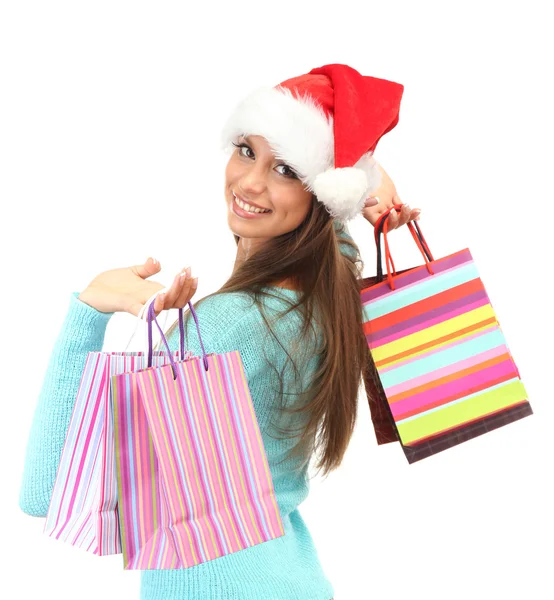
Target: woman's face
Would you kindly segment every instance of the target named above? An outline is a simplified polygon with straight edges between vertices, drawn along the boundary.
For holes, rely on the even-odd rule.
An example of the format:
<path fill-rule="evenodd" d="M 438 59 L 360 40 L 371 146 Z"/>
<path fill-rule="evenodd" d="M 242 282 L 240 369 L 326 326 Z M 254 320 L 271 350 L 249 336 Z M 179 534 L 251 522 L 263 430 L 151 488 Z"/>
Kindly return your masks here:
<path fill-rule="evenodd" d="M 228 209 L 228 224 L 233 233 L 250 245 L 249 238 L 259 241 L 286 233 L 298 227 L 307 215 L 312 201 L 312 194 L 304 186 L 291 167 L 274 156 L 266 139 L 257 135 L 251 135 L 246 138 L 241 136 L 237 141 L 237 145 L 227 164 L 225 172 L 225 197 Z M 244 202 L 249 202 L 272 212 L 265 214 L 244 213 L 237 204 L 234 195 Z"/>

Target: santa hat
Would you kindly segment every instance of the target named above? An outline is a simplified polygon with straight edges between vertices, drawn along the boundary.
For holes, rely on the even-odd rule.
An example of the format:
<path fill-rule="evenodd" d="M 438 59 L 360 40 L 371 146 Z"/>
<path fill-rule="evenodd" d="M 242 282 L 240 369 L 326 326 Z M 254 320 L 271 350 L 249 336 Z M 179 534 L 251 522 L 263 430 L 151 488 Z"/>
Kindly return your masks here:
<path fill-rule="evenodd" d="M 361 213 L 366 199 L 379 187 L 381 175 L 373 154 L 380 138 L 395 127 L 399 119 L 399 109 L 404 86 L 392 81 L 363 75 L 348 65 L 330 64 L 312 70 L 308 73 L 284 81 L 274 87 L 259 87 L 246 96 L 235 108 L 224 126 L 222 133 L 222 146 L 224 150 L 232 149 L 239 136 L 258 135 L 265 137 L 277 158 L 284 161 L 295 171 L 307 190 L 313 192 L 334 218 L 346 221 Z"/>

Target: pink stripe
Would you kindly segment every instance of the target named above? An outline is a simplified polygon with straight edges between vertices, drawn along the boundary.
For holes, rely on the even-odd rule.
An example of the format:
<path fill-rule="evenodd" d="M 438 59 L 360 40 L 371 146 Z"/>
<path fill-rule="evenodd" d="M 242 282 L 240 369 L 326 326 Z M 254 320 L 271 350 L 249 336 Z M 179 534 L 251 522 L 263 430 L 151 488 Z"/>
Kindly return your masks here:
<path fill-rule="evenodd" d="M 186 423 L 186 428 L 190 435 L 193 453 L 193 458 L 197 471 L 198 490 L 195 480 L 193 485 L 187 486 L 187 482 L 180 481 L 184 488 L 183 495 L 187 492 L 189 487 L 198 492 L 199 496 L 199 503 L 202 507 L 203 517 L 196 523 L 202 536 L 202 549 L 208 560 L 217 557 L 219 544 L 218 535 L 216 524 L 209 501 L 213 494 L 210 489 L 206 487 L 205 478 L 209 477 L 209 460 L 207 460 L 208 451 L 206 447 L 206 440 L 203 434 L 203 425 L 202 416 L 199 410 L 202 404 L 201 393 L 198 388 L 197 379 L 199 375 L 197 367 L 201 361 L 197 360 L 190 363 L 190 369 L 181 370 L 179 374 L 180 379 L 184 374 L 187 384 L 187 388 L 190 399 L 188 408 L 192 414 L 192 421 L 186 406 L 184 412 Z M 184 554 L 181 558 L 188 565 L 195 564 L 195 559 L 187 546 Z M 178 386 L 179 396 L 183 396 L 178 400 L 183 407 L 187 401 L 182 386 Z M 201 557 L 200 547 L 196 551 L 197 561 Z M 197 537 L 190 527 L 193 538 Z M 190 514 L 187 514 L 187 521 L 190 521 Z M 171 370 L 165 372 L 170 374 Z"/>
<path fill-rule="evenodd" d="M 85 404 L 85 415 L 88 411 L 89 401 L 93 400 L 95 402 L 93 414 L 89 430 L 86 433 L 85 447 L 80 455 L 80 460 L 77 472 L 76 481 L 80 481 L 84 462 L 87 452 L 89 443 L 99 406 L 99 400 L 102 388 L 105 383 L 105 368 L 102 372 L 102 376 L 101 383 L 98 389 L 98 395 L 93 398 L 92 393 L 93 387 L 92 382 L 95 381 L 98 368 L 100 355 L 95 356 L 94 372 L 90 387 L 87 394 L 87 400 Z M 73 487 L 67 514 L 71 515 L 78 486 Z M 73 463 L 76 459 L 77 443 L 73 449 L 70 462 L 69 473 L 73 472 Z M 70 478 L 67 477 L 61 499 L 60 506 L 63 506 L 68 484 Z M 79 427 L 76 440 L 80 439 L 84 421 L 80 421 Z M 58 539 L 68 523 L 67 519 L 61 527 L 56 538 Z"/>
<path fill-rule="evenodd" d="M 415 389 L 430 382 L 463 370 L 501 355 L 506 352 L 506 345 L 501 345 L 463 360 L 434 370 L 385 389 L 388 398 L 392 398 L 397 395 L 413 389 Z M 457 342 L 462 344 L 462 339 Z"/>
<path fill-rule="evenodd" d="M 229 511 L 229 532 L 232 551 L 240 550 L 252 544 L 251 536 L 246 540 L 241 525 L 245 519 L 240 503 L 236 509 L 235 505 L 237 501 L 235 491 L 240 484 L 239 473 L 235 459 L 235 453 L 233 442 L 237 441 L 233 434 L 230 418 L 232 391 L 229 387 L 229 382 L 226 376 L 225 367 L 230 354 L 215 356 L 214 364 L 218 368 L 221 379 L 221 398 L 219 394 L 219 389 L 215 387 L 218 383 L 214 372 L 210 379 L 213 379 L 212 385 L 217 402 L 215 406 L 217 413 L 225 462 L 225 471 L 230 482 L 229 486 L 225 481 L 225 497 Z M 229 365 L 230 372 L 233 368 L 231 361 Z M 240 514 L 236 511 L 240 509 Z"/>
<path fill-rule="evenodd" d="M 251 541 L 245 538 L 240 524 L 245 520 L 240 503 L 237 508 L 233 505 L 237 504 L 236 491 L 240 483 L 239 471 L 235 460 L 236 456 L 233 446 L 236 441 L 233 434 L 229 412 L 231 403 L 230 398 L 232 393 L 228 385 L 224 367 L 224 356 L 216 354 L 215 359 L 209 363 L 208 377 L 211 389 L 216 400 L 214 407 L 218 420 L 223 451 L 224 470 L 230 482 L 224 481 L 224 492 L 229 512 L 229 530 L 231 548 L 235 552 L 251 545 Z M 222 379 L 218 380 L 215 371 L 216 366 Z"/>
<path fill-rule="evenodd" d="M 244 433 L 247 454 L 253 473 L 253 482 L 257 489 L 252 489 L 250 481 L 248 481 L 248 491 L 257 526 L 256 534 L 258 540 L 266 541 L 276 536 L 265 503 L 265 494 L 262 485 L 265 470 L 264 457 L 259 451 L 260 434 L 257 422 L 253 420 L 253 411 L 249 410 L 250 395 L 244 385 L 241 367 L 238 361 L 240 354 L 236 352 L 227 356 L 232 364 L 231 374 L 234 379 L 241 422 Z M 259 512 L 258 503 L 262 508 L 265 514 L 265 519 Z M 268 529 L 267 536 L 263 529 Z M 262 519 L 266 523 L 265 527 Z"/>
<path fill-rule="evenodd" d="M 80 459 L 77 475 L 77 481 L 81 480 L 84 464 L 85 464 L 89 446 L 92 435 L 100 406 L 102 397 L 102 391 L 106 384 L 106 369 L 102 373 L 102 377 L 98 395 L 96 399 L 96 402 L 91 420 L 91 425 L 87 432 L 84 447 Z M 68 511 L 70 513 L 72 512 L 78 488 L 76 485 L 73 489 Z"/>
<path fill-rule="evenodd" d="M 170 367 L 161 373 L 169 387 L 168 407 L 176 417 L 170 419 L 170 426 L 166 418 L 162 422 L 168 435 L 173 455 L 177 457 L 173 462 L 173 467 L 179 483 L 179 488 L 174 490 L 170 487 L 173 492 L 172 506 L 176 506 L 177 514 L 173 513 L 172 522 L 182 523 L 180 530 L 175 534 L 178 535 L 179 547 L 183 549 L 179 554 L 180 560 L 187 565 L 196 564 L 200 558 L 203 544 L 198 538 L 194 525 L 201 529 L 200 524 L 196 522 L 197 516 L 203 515 L 209 510 L 202 505 L 201 496 L 193 496 L 196 485 L 187 485 L 188 474 L 195 471 L 196 466 L 189 450 L 189 443 L 194 453 L 195 448 L 192 439 L 187 443 L 187 438 L 190 428 L 188 422 L 186 393 L 183 386 L 183 372 L 180 365 L 178 365 L 178 376 L 175 382 L 176 392 L 174 388 L 173 375 Z M 181 439 L 183 446 L 182 450 L 174 446 L 169 433 L 171 427 L 177 436 L 182 431 Z M 183 465 L 185 481 L 183 480 L 178 464 Z M 163 479 L 173 484 L 171 475 L 167 475 L 170 479 Z M 189 508 L 189 503 L 192 504 L 193 518 Z M 169 463 L 167 473 L 172 473 Z M 169 460 L 169 456 L 165 454 L 165 460 Z M 181 501 L 183 505 L 182 512 L 180 506 Z M 166 417 L 172 417 L 166 413 Z M 180 496 L 176 495 L 178 490 Z"/>
<path fill-rule="evenodd" d="M 147 500 L 148 496 L 148 491 L 144 486 L 146 472 L 144 470 L 144 466 L 150 462 L 148 455 L 148 439 L 149 435 L 147 429 L 143 426 L 145 419 L 141 419 L 137 417 L 132 423 L 131 429 L 132 443 L 132 447 L 134 450 L 134 468 L 135 488 L 137 495 L 137 508 L 133 518 L 139 533 L 141 539 L 147 539 L 147 535 L 145 529 L 145 524 L 143 516 L 145 507 L 144 504 Z M 137 414 L 141 409 L 140 399 L 136 398 Z M 136 391 L 135 378 L 131 378 L 132 384 Z"/>
<path fill-rule="evenodd" d="M 202 428 L 205 440 L 208 474 L 210 485 L 210 496 L 214 506 L 213 511 L 218 516 L 222 533 L 216 532 L 216 557 L 225 555 L 225 549 L 230 543 L 228 532 L 230 523 L 225 506 L 223 486 L 225 486 L 224 478 L 225 466 L 218 448 L 222 442 L 216 420 L 214 425 L 215 413 L 217 409 L 219 394 L 215 394 L 215 399 L 211 393 L 212 384 L 209 369 L 206 375 L 206 383 L 203 378 L 204 364 L 198 361 L 192 366 L 198 379 L 202 392 L 199 396 L 200 413 L 203 419 Z M 225 544 L 221 538 L 221 534 L 225 539 Z"/>
<path fill-rule="evenodd" d="M 102 454 L 101 459 L 102 468 L 100 474 L 100 505 L 99 507 L 100 517 L 97 524 L 97 532 L 99 552 L 102 555 L 103 545 L 103 524 L 101 514 L 104 509 L 104 497 L 106 466 L 106 446 L 107 442 L 108 420 L 110 416 L 107 405 L 107 394 L 103 395 L 104 403 L 104 412 L 103 435 L 100 441 L 100 447 L 99 451 Z M 110 375 L 111 373 L 111 359 L 109 359 L 107 367 L 110 367 Z"/>
<path fill-rule="evenodd" d="M 91 513 L 89 512 L 84 520 L 81 525 L 79 529 L 72 540 L 70 540 L 71 545 L 77 545 L 76 543 L 79 537 L 79 536 L 87 524 L 90 522 L 91 518 Z M 70 520 L 69 518 L 68 521 Z"/>
<path fill-rule="evenodd" d="M 234 372 L 241 375 L 239 382 L 241 386 L 242 401 L 248 421 L 248 426 L 250 438 L 255 445 L 254 450 L 254 462 L 256 466 L 256 482 L 259 501 L 263 508 L 269 532 L 270 539 L 282 536 L 284 532 L 276 499 L 270 470 L 265 451 L 262 437 L 257 418 L 250 395 L 246 374 L 240 353 L 236 351 L 233 360 L 237 363 Z"/>
<path fill-rule="evenodd" d="M 153 496 L 151 478 L 153 475 L 157 482 L 158 467 L 155 456 L 151 456 L 151 449 L 152 441 L 150 432 L 147 426 L 147 420 L 143 409 L 141 406 L 141 417 L 136 419 L 139 426 L 138 434 L 139 438 L 138 450 L 140 458 L 142 469 L 140 476 L 144 484 L 137 482 L 136 486 L 141 492 L 144 510 L 143 514 L 135 514 L 135 519 L 140 523 L 139 530 L 144 542 L 155 533 L 156 525 L 160 523 L 160 502 L 156 499 L 157 493 L 157 485 Z M 148 560 L 152 558 L 149 555 Z M 134 381 L 136 384 L 136 377 Z"/>
<path fill-rule="evenodd" d="M 420 393 L 416 393 L 404 399 L 391 404 L 391 411 L 396 420 L 400 420 L 407 413 L 417 409 L 417 413 L 425 411 L 427 407 L 439 400 L 444 404 L 460 397 L 467 396 L 479 390 L 483 389 L 483 385 L 489 383 L 486 387 L 490 387 L 494 381 L 515 373 L 510 359 L 503 361 L 467 375 L 426 390 Z"/>
<path fill-rule="evenodd" d="M 253 525 L 250 513 L 247 508 L 251 501 L 245 475 L 245 466 L 240 437 L 236 419 L 238 418 L 234 405 L 233 398 L 237 401 L 235 387 L 231 381 L 232 387 L 228 387 L 229 382 L 223 377 L 226 386 L 226 390 L 225 400 L 227 408 L 227 415 L 230 440 L 229 452 L 233 462 L 232 463 L 234 483 L 234 487 L 233 491 L 235 502 L 239 509 L 241 523 L 248 536 L 248 546 L 254 545 L 259 537 L 257 534 L 257 529 Z"/>
<path fill-rule="evenodd" d="M 91 369 L 91 363 L 95 363 L 95 370 L 98 364 L 98 353 L 89 353 L 86 359 L 83 374 L 80 380 L 76 397 L 78 399 L 81 395 L 83 386 L 87 378 L 83 376 L 87 371 Z M 74 425 L 74 421 L 77 417 L 76 410 L 75 412 L 75 405 L 70 418 L 68 429 L 68 433 Z M 61 459 L 64 459 L 67 451 L 66 447 L 68 442 L 67 434 L 62 447 Z M 56 521 L 51 531 L 56 531 L 61 513 L 58 511 L 56 514 Z M 65 496 L 65 490 L 67 486 L 67 480 L 65 483 L 64 490 L 59 505 L 59 511 L 63 505 L 63 500 Z M 86 407 L 90 398 L 90 391 L 92 386 L 90 386 L 88 392 L 89 396 L 87 399 Z M 71 466 L 73 459 L 74 453 L 73 453 L 68 473 L 71 471 Z M 92 383 L 93 379 L 92 378 L 88 384 Z M 83 425 L 80 422 L 80 427 Z M 48 514 L 48 519 L 51 517 Z M 46 520 L 46 525 L 49 523 Z"/>
<path fill-rule="evenodd" d="M 431 356 L 436 353 L 440 353 L 459 344 L 464 343 L 498 329 L 496 324 L 492 324 L 491 326 L 460 338 L 453 339 L 451 342 L 434 347 L 429 350 L 416 355 L 412 355 L 403 360 L 392 363 L 387 366 L 379 367 L 379 373 L 384 373 L 389 371 L 422 359 Z"/>
<path fill-rule="evenodd" d="M 152 437 L 153 442 L 159 462 L 159 466 L 162 477 L 166 481 L 173 483 L 168 462 L 167 452 L 163 438 L 163 427 L 166 427 L 165 421 L 163 413 L 159 416 L 156 406 L 159 402 L 160 392 L 156 378 L 152 370 L 138 372 L 137 377 L 139 383 L 142 396 L 143 405 L 146 410 L 146 414 Z M 167 495 L 168 509 L 171 516 L 171 522 L 179 514 L 178 501 L 178 489 L 171 487 L 168 491 Z M 171 365 L 169 365 L 169 371 L 172 372 Z M 158 368 L 163 371 L 163 367 Z"/>
<path fill-rule="evenodd" d="M 127 423 L 135 417 L 134 406 L 136 399 L 131 388 L 131 393 L 130 398 L 127 398 L 125 388 L 127 380 L 131 378 L 130 374 L 125 374 L 116 378 L 116 383 L 118 391 L 118 408 L 121 421 L 119 437 L 120 436 L 121 469 L 122 491 L 123 497 L 131 497 L 130 478 L 131 480 L 130 464 L 128 452 L 128 446 Z M 129 534 L 129 538 L 127 544 L 127 554 L 125 557 L 125 562 L 135 554 L 134 542 L 133 515 L 128 511 L 124 511 L 124 528 Z M 127 407 L 128 401 L 130 405 Z"/>

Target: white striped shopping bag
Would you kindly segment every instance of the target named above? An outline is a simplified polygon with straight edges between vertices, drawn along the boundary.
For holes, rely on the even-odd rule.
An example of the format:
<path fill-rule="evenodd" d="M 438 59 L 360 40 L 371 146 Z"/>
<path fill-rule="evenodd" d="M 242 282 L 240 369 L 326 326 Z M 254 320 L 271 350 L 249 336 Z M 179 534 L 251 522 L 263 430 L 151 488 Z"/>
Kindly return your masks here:
<path fill-rule="evenodd" d="M 119 522 L 112 405 L 110 401 L 109 385 L 112 376 L 129 371 L 141 370 L 146 366 L 147 356 L 144 351 L 131 352 L 89 352 L 86 359 L 61 455 L 56 477 L 43 531 L 44 534 L 99 556 L 122 553 Z M 155 351 L 152 359 L 158 367 L 171 361 L 167 352 Z M 181 348 L 173 353 L 175 360 L 191 357 L 181 342 Z M 141 318 L 148 301 L 137 318 Z M 136 329 L 127 346 L 136 333 Z"/>

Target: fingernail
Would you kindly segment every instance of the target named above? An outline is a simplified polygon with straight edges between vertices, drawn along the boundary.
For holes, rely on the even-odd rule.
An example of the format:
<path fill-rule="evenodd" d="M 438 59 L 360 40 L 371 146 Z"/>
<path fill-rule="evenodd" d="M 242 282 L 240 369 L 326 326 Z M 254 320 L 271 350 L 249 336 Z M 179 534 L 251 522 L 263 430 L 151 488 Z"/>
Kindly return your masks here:
<path fill-rule="evenodd" d="M 421 211 L 420 209 L 414 209 L 414 214 L 418 215 L 422 212 Z"/>
<path fill-rule="evenodd" d="M 198 277 L 194 277 L 192 281 L 192 285 L 193 287 L 197 287 L 198 281 Z"/>

